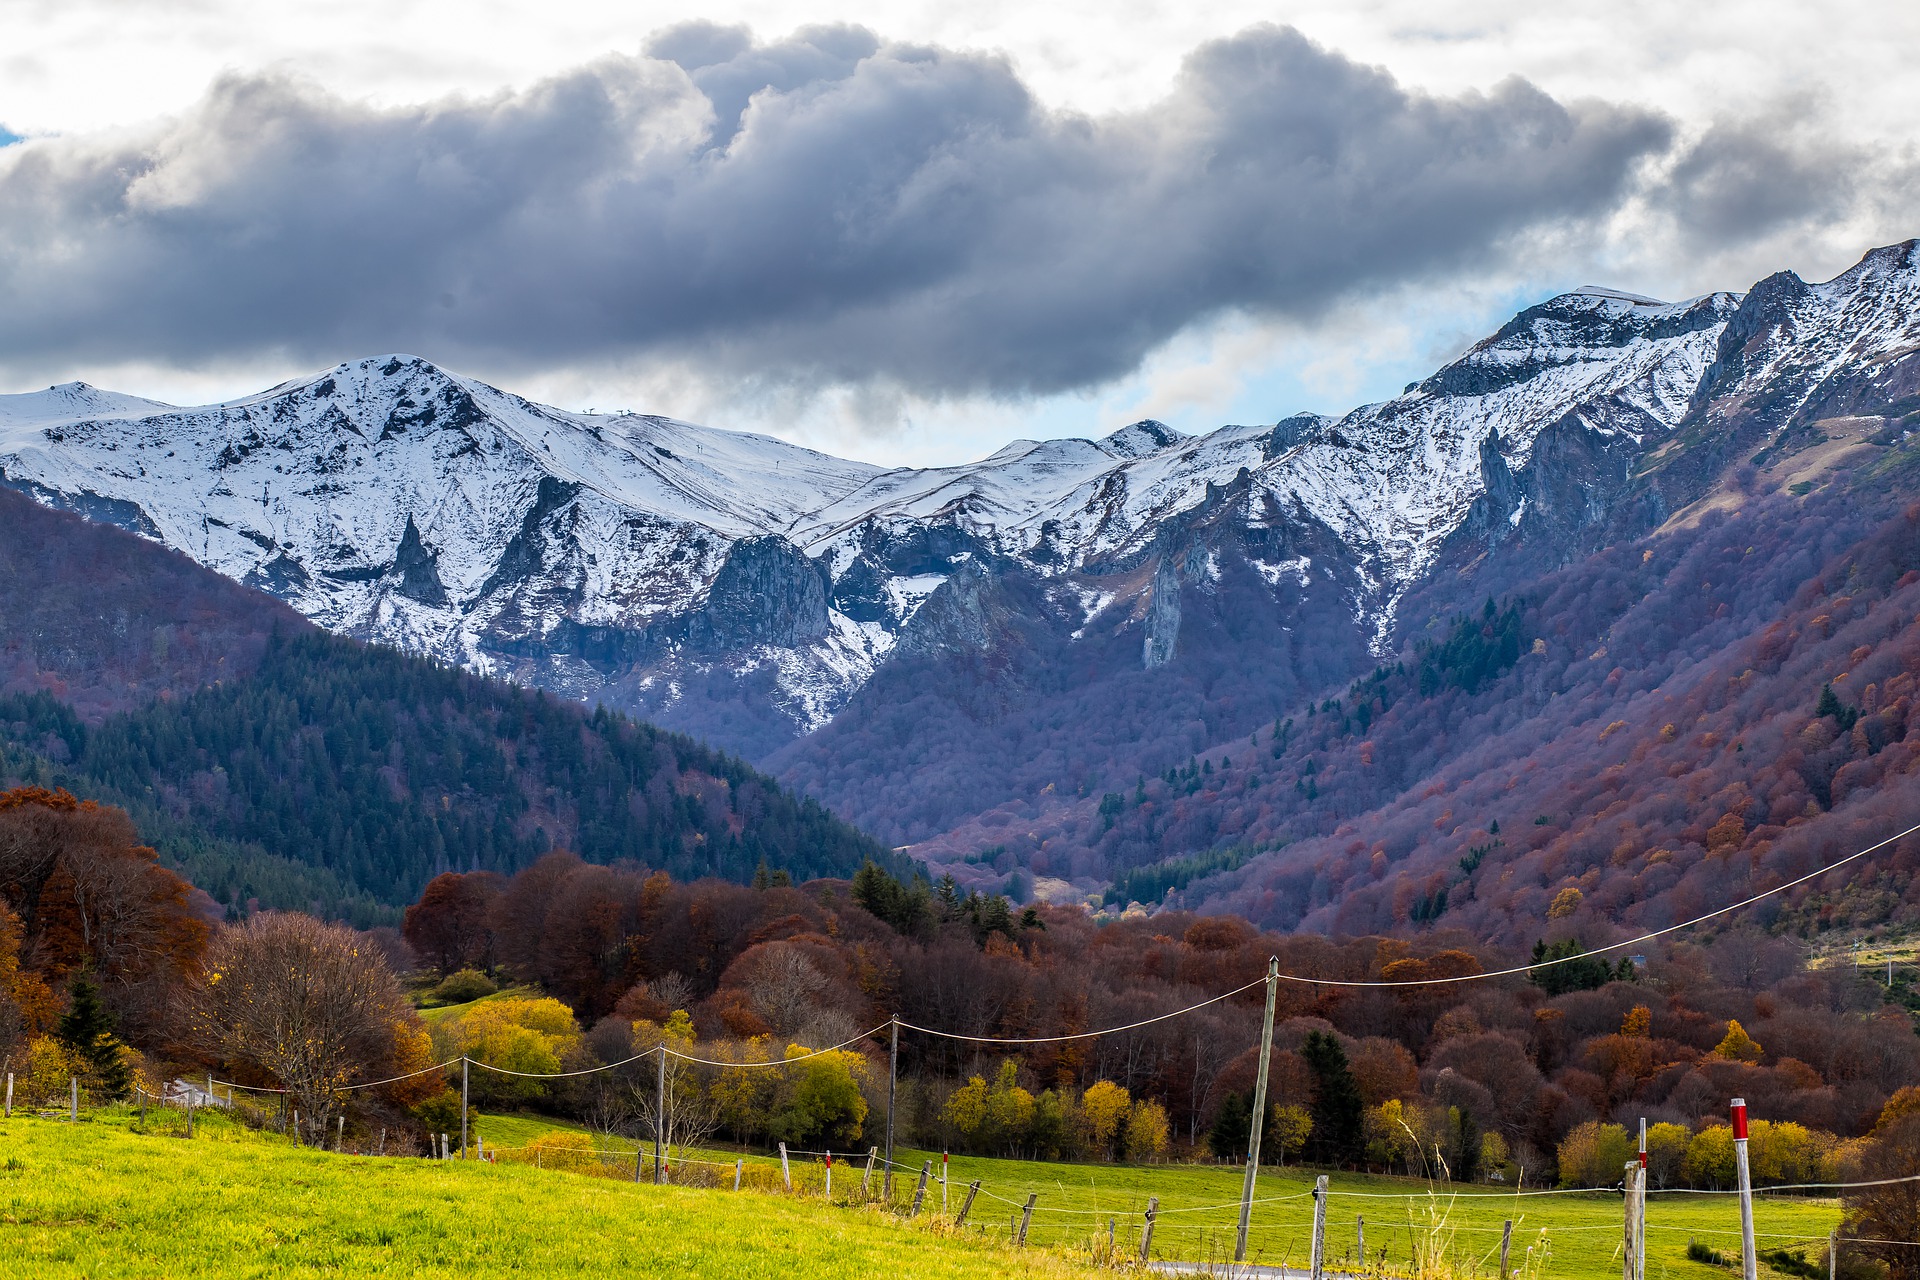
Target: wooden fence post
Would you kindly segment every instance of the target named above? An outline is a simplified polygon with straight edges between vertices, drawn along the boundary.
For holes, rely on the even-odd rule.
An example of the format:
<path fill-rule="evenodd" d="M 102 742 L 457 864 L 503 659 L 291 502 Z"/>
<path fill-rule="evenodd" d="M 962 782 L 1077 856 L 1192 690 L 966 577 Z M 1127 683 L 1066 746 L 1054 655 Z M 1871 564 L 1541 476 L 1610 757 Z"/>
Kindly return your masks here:
<path fill-rule="evenodd" d="M 944 1214 L 949 1211 L 948 1196 L 949 1166 L 950 1153 L 943 1150 L 942 1169 L 940 1180 L 942 1195 L 942 1213 Z"/>
<path fill-rule="evenodd" d="M 931 1171 L 931 1161 L 927 1160 L 923 1165 L 914 1196 L 909 1216 L 913 1217 L 917 1215 L 922 1206 Z"/>
<path fill-rule="evenodd" d="M 977 1178 L 970 1185 L 966 1196 L 955 1222 L 956 1229 L 964 1225 L 982 1182 Z"/>
<path fill-rule="evenodd" d="M 386 1128 L 382 1127 L 380 1131 L 376 1155 L 382 1157 L 384 1156 L 384 1141 L 386 1132 Z"/>
<path fill-rule="evenodd" d="M 194 1121 L 194 1100 L 190 1091 L 187 1096 L 187 1131 L 186 1135 L 189 1140 L 193 1137 Z"/>
<path fill-rule="evenodd" d="M 832 1178 L 833 1162 L 832 1153 L 829 1149 L 826 1153 L 825 1162 L 825 1198 L 830 1201 L 832 1193 Z"/>
<path fill-rule="evenodd" d="M 1365 1260 L 1365 1227 L 1364 1216 L 1358 1216 L 1356 1223 L 1357 1257 L 1360 1264 L 1364 1268 Z M 1500 1280 L 1505 1280 L 1504 1275 Z"/>
<path fill-rule="evenodd" d="M 1499 1280 L 1508 1280 L 1510 1273 L 1509 1258 L 1513 1225 L 1513 1221 L 1509 1219 L 1504 1221 L 1500 1251 L 1500 1271 Z"/>
<path fill-rule="evenodd" d="M 8 1072 L 7 1076 L 5 1100 L 5 1117 L 10 1119 L 14 1092 L 14 1073 Z"/>
<path fill-rule="evenodd" d="M 781 1162 L 783 1181 L 786 1191 L 791 1192 L 792 1188 L 788 1155 L 786 1144 L 782 1140 L 779 1144 L 779 1151 Z"/>
<path fill-rule="evenodd" d="M 870 1182 L 874 1164 L 877 1154 L 877 1147 L 870 1147 L 862 1179 L 861 1190 L 863 1198 L 870 1198 Z"/>
<path fill-rule="evenodd" d="M 1017 1243 L 1019 1247 L 1025 1247 L 1027 1241 L 1031 1219 L 1038 1192 L 1030 1193 L 1022 1212 Z"/>
<path fill-rule="evenodd" d="M 1830 1234 L 1829 1243 L 1829 1255 L 1828 1280 L 1837 1280 L 1837 1258 L 1839 1238 L 1837 1228 Z"/>
<path fill-rule="evenodd" d="M 1148 1262 L 1152 1235 L 1158 1206 L 1158 1196 L 1149 1197 L 1148 1206 L 1145 1212 L 1140 1247 L 1140 1261 L 1144 1263 Z"/>
<path fill-rule="evenodd" d="M 744 1163 L 743 1159 L 736 1159 L 736 1175 L 734 1181 L 734 1191 L 740 1190 Z"/>
<path fill-rule="evenodd" d="M 1314 1190 L 1314 1212 L 1311 1242 L 1310 1280 L 1323 1280 L 1325 1261 L 1325 1223 L 1328 1192 L 1328 1175 L 1319 1175 Z"/>
<path fill-rule="evenodd" d="M 1633 1174 L 1638 1162 L 1630 1161 L 1624 1166 L 1623 1183 L 1623 1244 L 1621 1252 L 1622 1266 L 1622 1280 L 1633 1280 Z"/>
<path fill-rule="evenodd" d="M 468 1086 L 469 1060 L 464 1054 L 461 1059 L 462 1071 L 462 1084 L 461 1095 L 462 1111 L 460 1131 L 462 1142 L 462 1159 L 467 1158 L 468 1120 Z"/>
<path fill-rule="evenodd" d="M 343 1153 L 344 1129 L 344 1112 L 336 1117 L 336 1154 Z"/>
<path fill-rule="evenodd" d="M 71 1092 L 70 1121 L 77 1121 L 79 1093 L 77 1076 L 72 1076 L 71 1081 Z"/>

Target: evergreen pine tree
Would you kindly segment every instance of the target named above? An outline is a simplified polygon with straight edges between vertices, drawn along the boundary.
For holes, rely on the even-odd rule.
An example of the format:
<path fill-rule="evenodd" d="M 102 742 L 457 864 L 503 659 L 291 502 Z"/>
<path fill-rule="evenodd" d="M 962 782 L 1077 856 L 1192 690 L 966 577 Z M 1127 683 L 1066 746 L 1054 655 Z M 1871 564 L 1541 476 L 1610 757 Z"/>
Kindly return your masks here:
<path fill-rule="evenodd" d="M 1207 1144 L 1213 1155 L 1219 1160 L 1237 1160 L 1244 1157 L 1250 1140 L 1251 1112 L 1246 1097 L 1236 1092 L 1230 1092 L 1225 1098 L 1207 1135 Z"/>
<path fill-rule="evenodd" d="M 97 984 L 83 971 L 74 977 L 69 988 L 69 1006 L 55 1029 L 56 1039 L 80 1056 L 86 1063 L 92 1091 L 105 1100 L 118 1101 L 128 1096 L 132 1089 L 132 1076 L 123 1058 L 121 1042 L 114 1033 L 114 1018 L 102 1003 Z"/>
<path fill-rule="evenodd" d="M 1364 1102 L 1347 1058 L 1337 1039 L 1327 1032 L 1309 1031 L 1300 1052 L 1314 1078 L 1311 1112 L 1312 1125 L 1306 1148 L 1307 1159 L 1313 1163 L 1343 1165 L 1356 1163 L 1362 1154 Z"/>
<path fill-rule="evenodd" d="M 1470 1111 L 1462 1106 L 1449 1107 L 1447 1123 L 1450 1171 L 1452 1179 L 1457 1182 L 1471 1182 L 1479 1179 L 1482 1130 Z"/>

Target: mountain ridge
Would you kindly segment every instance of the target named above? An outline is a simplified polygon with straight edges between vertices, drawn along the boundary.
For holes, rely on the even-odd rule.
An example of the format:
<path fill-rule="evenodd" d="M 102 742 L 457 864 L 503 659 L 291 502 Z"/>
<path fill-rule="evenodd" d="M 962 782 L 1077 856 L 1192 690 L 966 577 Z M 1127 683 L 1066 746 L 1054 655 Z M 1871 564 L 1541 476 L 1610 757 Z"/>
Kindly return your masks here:
<path fill-rule="evenodd" d="M 1802 493 L 1904 453 L 1920 399 L 1920 274 L 1911 241 L 1878 249 L 1827 283 L 1780 272 L 1749 289 L 1666 303 L 1592 285 L 1533 305 L 1400 395 L 1335 416 L 1306 414 L 1189 437 L 1147 420 L 1097 438 L 1013 442 L 976 463 L 913 470 L 847 462 L 776 441 L 645 416 L 563 414 L 406 356 L 366 359 L 220 407 L 122 413 L 91 388 L 31 406 L 0 397 L 0 482 L 165 542 L 337 629 L 633 713 L 740 750 L 895 846 L 908 844 L 977 881 L 1039 870 L 1058 804 L 1087 805 L 1291 714 L 1406 654 L 1487 597 L 1544 590 L 1547 576 L 1652 535 L 1680 537 L 1773 491 Z M 1233 824 L 1210 821 L 1091 859 L 1102 840 L 1074 835 L 1056 859 L 1079 884 L 1163 859 L 1217 850 Z"/>

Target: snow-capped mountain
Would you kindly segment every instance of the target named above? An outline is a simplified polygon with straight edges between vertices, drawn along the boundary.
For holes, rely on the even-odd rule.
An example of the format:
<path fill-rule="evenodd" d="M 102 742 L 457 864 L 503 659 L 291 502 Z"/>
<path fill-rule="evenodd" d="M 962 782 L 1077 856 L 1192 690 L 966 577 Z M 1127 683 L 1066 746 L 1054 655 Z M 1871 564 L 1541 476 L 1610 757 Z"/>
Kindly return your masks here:
<path fill-rule="evenodd" d="M 968 466 L 892 470 L 834 458 L 775 440 L 654 417 L 562 413 L 403 355 L 365 359 L 231 403 L 183 409 L 74 384 L 0 398 L 0 481 L 54 504 L 139 531 L 287 602 L 324 626 L 633 709 L 760 755 L 831 720 L 897 649 L 990 644 L 995 617 L 984 584 L 1029 581 L 1035 615 L 1073 644 L 1122 637 L 1136 669 L 1178 658 L 1186 592 L 1265 591 L 1278 612 L 1334 605 L 1375 653 L 1391 647 L 1405 594 L 1449 562 L 1503 541 L 1605 524 L 1604 485 L 1555 458 L 1607 459 L 1619 480 L 1673 441 L 1787 402 L 1829 415 L 1909 394 L 1919 292 L 1911 244 L 1880 250 L 1824 286 L 1773 276 L 1745 296 L 1723 292 L 1675 305 L 1592 287 L 1543 302 L 1402 395 L 1334 418 L 1306 415 L 1192 437 L 1143 421 L 1098 439 L 1020 441 Z M 1770 408 L 1764 430 L 1779 433 L 1787 421 Z"/>

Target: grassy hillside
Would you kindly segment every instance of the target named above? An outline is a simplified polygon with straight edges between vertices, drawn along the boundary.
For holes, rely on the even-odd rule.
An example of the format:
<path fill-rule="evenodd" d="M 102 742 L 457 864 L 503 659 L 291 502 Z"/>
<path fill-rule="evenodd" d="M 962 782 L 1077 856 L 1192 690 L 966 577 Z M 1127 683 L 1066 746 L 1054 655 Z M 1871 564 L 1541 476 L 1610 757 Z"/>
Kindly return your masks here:
<path fill-rule="evenodd" d="M 868 1210 L 829 1212 L 799 1199 L 630 1185 L 511 1166 L 342 1157 L 306 1151 L 205 1118 L 191 1146 L 182 1137 L 136 1132 L 127 1115 L 109 1115 L 78 1124 L 16 1118 L 0 1129 L 0 1273 L 40 1278 L 307 1276 L 528 1275 L 551 1277 L 666 1274 L 709 1277 L 898 1276 L 961 1279 L 994 1276 L 1068 1277 L 1087 1270 L 1049 1252 L 1016 1254 L 988 1241 L 957 1239 Z"/>

